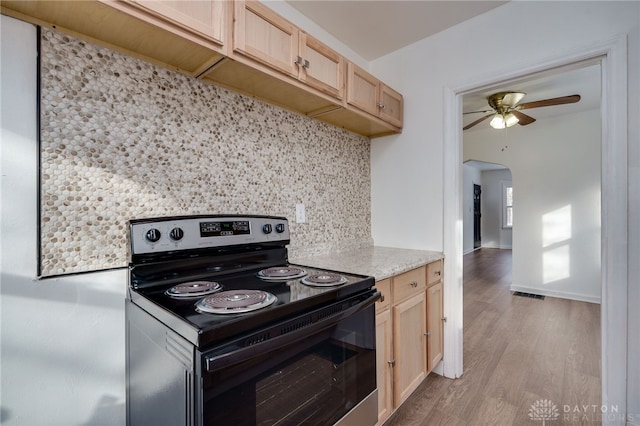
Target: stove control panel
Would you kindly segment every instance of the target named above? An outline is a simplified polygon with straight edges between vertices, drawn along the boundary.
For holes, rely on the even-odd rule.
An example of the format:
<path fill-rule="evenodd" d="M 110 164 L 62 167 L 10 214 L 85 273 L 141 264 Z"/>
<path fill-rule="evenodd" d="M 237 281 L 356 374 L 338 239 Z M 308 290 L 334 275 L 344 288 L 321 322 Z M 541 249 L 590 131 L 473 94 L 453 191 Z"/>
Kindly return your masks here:
<path fill-rule="evenodd" d="M 132 254 L 139 254 L 158 253 L 170 251 L 220 247 L 236 245 L 255 244 L 270 242 L 277 242 L 288 243 L 290 238 L 287 218 L 282 217 L 262 216 L 190 216 L 188 217 L 179 217 L 131 220 L 129 224 L 129 237 Z"/>

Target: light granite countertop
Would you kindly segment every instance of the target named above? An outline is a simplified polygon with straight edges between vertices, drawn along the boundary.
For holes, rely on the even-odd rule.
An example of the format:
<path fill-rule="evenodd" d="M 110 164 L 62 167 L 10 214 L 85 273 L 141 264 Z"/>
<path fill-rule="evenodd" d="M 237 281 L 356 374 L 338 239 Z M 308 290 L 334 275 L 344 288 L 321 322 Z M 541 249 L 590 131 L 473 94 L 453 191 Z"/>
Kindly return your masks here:
<path fill-rule="evenodd" d="M 288 259 L 292 263 L 350 273 L 373 276 L 378 281 L 407 271 L 441 259 L 445 256 L 441 252 L 421 250 L 393 248 L 387 247 L 371 246 L 356 250 L 344 251 L 329 254 L 292 258 Z"/>

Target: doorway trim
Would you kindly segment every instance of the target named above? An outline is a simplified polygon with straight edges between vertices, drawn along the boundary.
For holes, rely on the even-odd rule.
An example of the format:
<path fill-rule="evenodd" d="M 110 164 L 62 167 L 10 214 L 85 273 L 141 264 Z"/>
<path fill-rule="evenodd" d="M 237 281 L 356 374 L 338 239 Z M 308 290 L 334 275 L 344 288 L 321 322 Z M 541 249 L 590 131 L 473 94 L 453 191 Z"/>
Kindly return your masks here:
<path fill-rule="evenodd" d="M 444 271 L 448 284 L 445 294 L 444 315 L 451 320 L 445 322 L 445 353 L 449 354 L 443 364 L 443 372 L 446 377 L 461 377 L 463 370 L 463 331 L 462 250 L 463 233 L 462 190 L 462 98 L 464 94 L 506 81 L 525 78 L 534 74 L 551 71 L 584 62 L 598 60 L 601 64 L 602 96 L 602 125 L 601 266 L 601 328 L 602 404 L 610 407 L 615 405 L 622 414 L 626 412 L 627 349 L 628 229 L 627 203 L 628 179 L 627 151 L 628 147 L 627 125 L 627 35 L 621 35 L 596 45 L 587 46 L 517 70 L 474 80 L 469 84 L 453 88 L 445 87 L 443 97 L 444 119 L 443 127 L 444 147 L 444 232 L 443 239 L 445 262 Z M 603 418 L 603 424 L 610 423 Z"/>

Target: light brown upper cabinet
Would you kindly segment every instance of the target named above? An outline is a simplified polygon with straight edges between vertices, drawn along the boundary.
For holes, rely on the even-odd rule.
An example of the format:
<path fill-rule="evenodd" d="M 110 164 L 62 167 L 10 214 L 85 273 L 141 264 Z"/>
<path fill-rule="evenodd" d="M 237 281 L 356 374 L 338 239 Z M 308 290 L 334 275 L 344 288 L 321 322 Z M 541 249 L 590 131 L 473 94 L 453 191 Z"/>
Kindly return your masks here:
<path fill-rule="evenodd" d="M 299 43 L 299 53 L 302 63 L 300 70 L 300 79 L 313 87 L 339 99 L 343 99 L 344 95 L 344 76 L 345 62 L 343 57 L 313 37 L 301 31 Z"/>
<path fill-rule="evenodd" d="M 373 89 L 368 88 L 366 74 L 351 75 L 351 101 L 347 101 L 347 66 L 343 57 L 257 1 L 233 0 L 102 0 L 68 1 L 34 0 L 0 0 L 2 14 L 55 30 L 125 54 L 305 115 L 371 138 L 400 133 L 402 129 L 402 96 L 373 78 Z M 375 107 L 368 110 L 367 102 Z"/>
<path fill-rule="evenodd" d="M 127 0 L 126 2 L 145 10 L 151 14 L 164 19 L 186 30 L 211 41 L 220 46 L 224 46 L 227 20 L 225 17 L 227 2 L 219 0 Z"/>
<path fill-rule="evenodd" d="M 234 2 L 234 22 L 233 45 L 234 52 L 240 53 L 269 67 L 298 79 L 307 85 L 339 99 L 344 97 L 344 58 L 336 52 L 306 33 L 259 2 L 241 0 Z"/>
<path fill-rule="evenodd" d="M 221 59 L 226 53 L 225 38 L 229 36 L 228 25 L 230 18 L 230 4 L 223 0 L 191 1 L 151 1 L 139 0 L 138 2 L 114 0 L 76 1 L 37 1 L 1 0 L 0 7 L 2 13 L 89 41 L 137 58 L 195 77 Z"/>
<path fill-rule="evenodd" d="M 353 63 L 347 62 L 347 103 L 398 127 L 402 127 L 403 119 L 403 99 L 401 94 L 387 86 L 375 77 Z"/>

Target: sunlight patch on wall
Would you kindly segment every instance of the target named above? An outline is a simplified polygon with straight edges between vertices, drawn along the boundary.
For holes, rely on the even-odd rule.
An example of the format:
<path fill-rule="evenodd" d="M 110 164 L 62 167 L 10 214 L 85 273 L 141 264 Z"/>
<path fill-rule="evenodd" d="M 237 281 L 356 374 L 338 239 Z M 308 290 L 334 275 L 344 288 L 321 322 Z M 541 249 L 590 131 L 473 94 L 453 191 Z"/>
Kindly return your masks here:
<path fill-rule="evenodd" d="M 570 278 L 570 252 L 568 244 L 543 252 L 543 283 L 545 284 L 563 279 Z"/>
<path fill-rule="evenodd" d="M 548 247 L 552 245 L 567 241 L 571 238 L 571 205 L 566 206 L 543 215 L 543 247 Z"/>
<path fill-rule="evenodd" d="M 542 216 L 543 246 L 545 249 L 543 253 L 543 282 L 544 284 L 568 278 L 570 277 L 570 249 L 569 242 L 572 236 L 571 204 L 547 213 Z"/>

